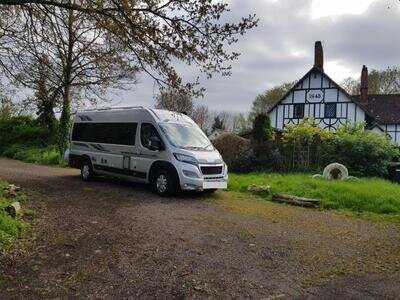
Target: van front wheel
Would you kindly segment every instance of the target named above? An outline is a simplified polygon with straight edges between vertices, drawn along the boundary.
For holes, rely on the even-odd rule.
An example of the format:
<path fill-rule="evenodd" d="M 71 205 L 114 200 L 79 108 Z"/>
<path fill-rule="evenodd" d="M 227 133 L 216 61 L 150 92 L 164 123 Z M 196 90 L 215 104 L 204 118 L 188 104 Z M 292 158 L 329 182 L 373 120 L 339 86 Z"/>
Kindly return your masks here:
<path fill-rule="evenodd" d="M 172 175 L 167 171 L 163 170 L 159 170 L 154 178 L 153 185 L 156 192 L 161 196 L 170 196 L 174 194 L 177 190 L 176 186 L 177 184 L 174 179 Z"/>
<path fill-rule="evenodd" d="M 90 181 L 93 179 L 94 175 L 94 174 L 91 162 L 87 160 L 86 160 L 82 162 L 81 167 L 81 177 L 83 181 Z"/>

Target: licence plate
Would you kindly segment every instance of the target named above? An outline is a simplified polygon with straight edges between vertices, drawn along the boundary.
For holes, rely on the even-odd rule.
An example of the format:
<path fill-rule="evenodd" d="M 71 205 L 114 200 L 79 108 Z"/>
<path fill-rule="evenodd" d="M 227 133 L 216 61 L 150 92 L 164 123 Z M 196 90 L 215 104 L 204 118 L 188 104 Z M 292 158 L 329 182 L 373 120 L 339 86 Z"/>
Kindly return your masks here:
<path fill-rule="evenodd" d="M 225 181 L 212 181 L 210 182 L 203 182 L 203 189 L 226 189 L 227 187 L 227 182 Z"/>

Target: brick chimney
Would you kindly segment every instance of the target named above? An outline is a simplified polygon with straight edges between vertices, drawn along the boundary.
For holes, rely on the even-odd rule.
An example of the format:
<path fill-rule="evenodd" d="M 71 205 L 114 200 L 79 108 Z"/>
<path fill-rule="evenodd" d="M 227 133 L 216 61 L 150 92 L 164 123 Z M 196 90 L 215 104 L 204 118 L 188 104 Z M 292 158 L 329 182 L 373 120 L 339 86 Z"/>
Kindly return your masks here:
<path fill-rule="evenodd" d="M 323 70 L 323 50 L 321 41 L 316 41 L 315 44 L 315 52 L 314 63 L 314 67 L 317 67 Z"/>
<path fill-rule="evenodd" d="M 368 70 L 366 66 L 364 64 L 362 70 L 361 74 L 361 78 L 360 93 L 360 102 L 363 104 L 368 104 Z"/>

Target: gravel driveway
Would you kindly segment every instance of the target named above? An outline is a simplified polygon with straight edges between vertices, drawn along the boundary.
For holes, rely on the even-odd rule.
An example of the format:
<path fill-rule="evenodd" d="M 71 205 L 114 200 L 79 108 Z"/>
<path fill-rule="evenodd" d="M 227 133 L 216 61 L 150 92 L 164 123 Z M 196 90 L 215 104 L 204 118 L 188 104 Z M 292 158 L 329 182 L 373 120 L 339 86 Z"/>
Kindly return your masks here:
<path fill-rule="evenodd" d="M 37 209 L 37 215 L 31 222 L 31 228 L 14 248 L 0 254 L 0 298 L 102 298 L 106 299 L 127 298 L 194 299 L 198 298 L 255 299 L 329 298 L 352 299 L 400 298 L 400 228 L 392 223 L 375 222 L 328 212 L 299 208 L 242 198 L 238 195 L 221 191 L 209 197 L 187 194 L 177 198 L 163 199 L 154 194 L 148 187 L 106 178 L 98 178 L 95 182 L 85 183 L 80 180 L 78 170 L 46 167 L 0 158 L 0 177 L 22 186 L 29 199 L 25 205 Z"/>

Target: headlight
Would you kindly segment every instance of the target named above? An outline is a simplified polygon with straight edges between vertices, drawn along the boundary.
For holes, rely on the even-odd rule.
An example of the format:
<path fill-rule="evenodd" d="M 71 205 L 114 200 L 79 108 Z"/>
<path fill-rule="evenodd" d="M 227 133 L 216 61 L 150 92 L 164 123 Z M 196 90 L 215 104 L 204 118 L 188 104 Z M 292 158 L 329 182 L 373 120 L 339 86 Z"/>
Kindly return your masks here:
<path fill-rule="evenodd" d="M 179 161 L 188 163 L 196 165 L 198 165 L 198 161 L 193 157 L 188 155 L 178 153 L 174 153 L 175 158 Z"/>
<path fill-rule="evenodd" d="M 182 170 L 183 174 L 187 177 L 195 178 L 199 178 L 199 177 L 195 172 L 187 170 Z"/>

